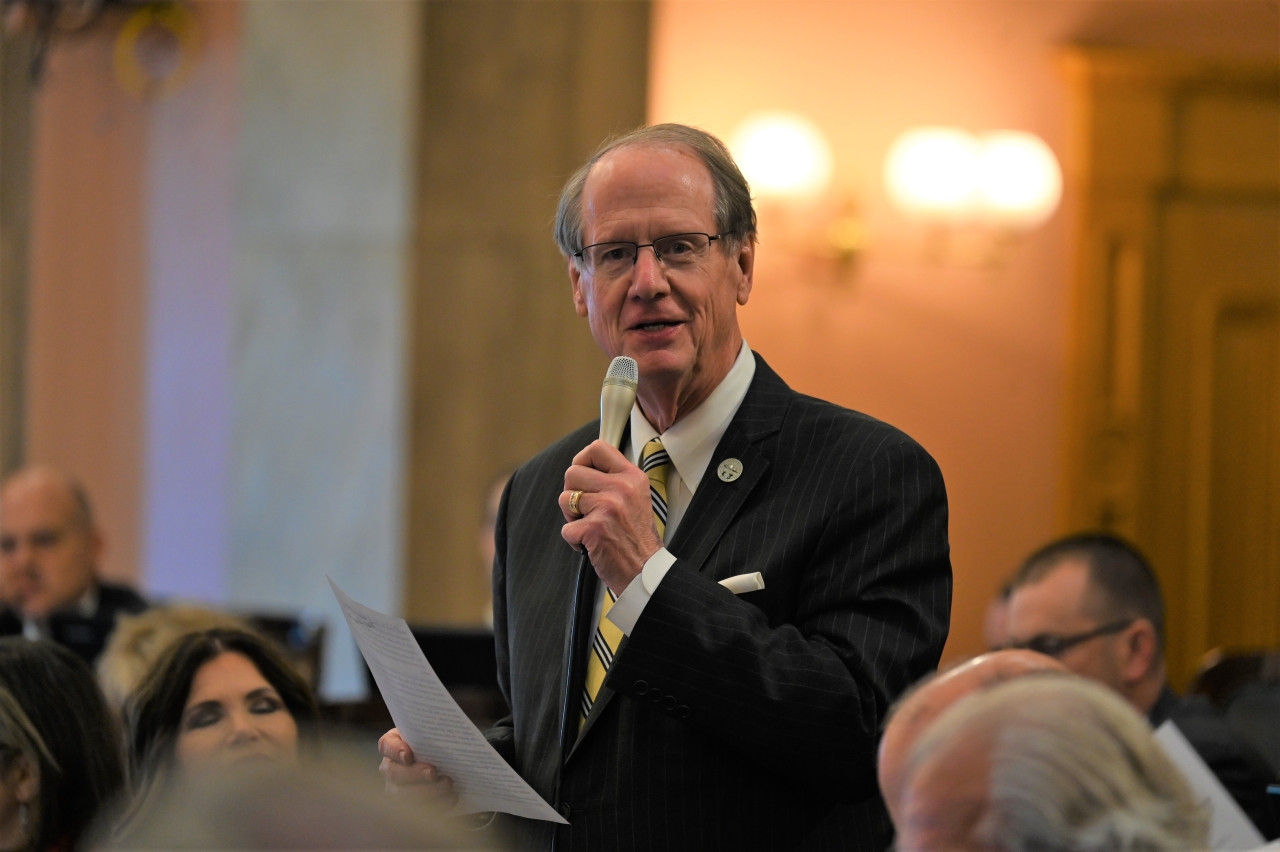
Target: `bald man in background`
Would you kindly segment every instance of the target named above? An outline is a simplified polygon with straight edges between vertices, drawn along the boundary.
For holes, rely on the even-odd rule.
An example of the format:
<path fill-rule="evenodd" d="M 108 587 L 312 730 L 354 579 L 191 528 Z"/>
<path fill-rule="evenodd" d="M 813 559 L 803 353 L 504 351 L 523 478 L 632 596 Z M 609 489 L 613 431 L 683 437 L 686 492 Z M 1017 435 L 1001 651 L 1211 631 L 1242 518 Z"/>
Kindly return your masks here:
<path fill-rule="evenodd" d="M 967 696 L 1019 677 L 1048 672 L 1065 673 L 1068 669 L 1052 657 L 1026 650 L 1005 650 L 985 654 L 947 671 L 920 681 L 891 708 L 879 746 L 877 764 L 879 786 L 895 826 L 901 826 L 902 798 L 906 782 L 908 756 L 916 743 L 933 722 L 952 706 Z"/>
<path fill-rule="evenodd" d="M 0 636 L 21 634 L 31 639 L 49 639 L 64 645 L 92 664 L 101 652 L 120 614 L 135 614 L 147 609 L 147 602 L 129 587 L 102 582 L 98 575 L 104 540 L 93 519 L 91 506 L 81 486 L 66 475 L 46 467 L 28 467 L 15 472 L 0 484 Z"/>

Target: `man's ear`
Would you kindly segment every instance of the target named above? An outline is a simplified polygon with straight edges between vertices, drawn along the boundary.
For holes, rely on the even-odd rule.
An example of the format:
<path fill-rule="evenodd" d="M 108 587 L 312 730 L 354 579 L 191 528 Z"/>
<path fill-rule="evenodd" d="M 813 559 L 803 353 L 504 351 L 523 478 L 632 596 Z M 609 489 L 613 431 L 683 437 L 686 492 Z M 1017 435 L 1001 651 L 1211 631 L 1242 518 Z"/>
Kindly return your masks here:
<path fill-rule="evenodd" d="M 568 271 L 572 288 L 572 295 L 576 313 L 581 317 L 588 317 L 587 305 L 581 279 L 582 273 L 574 258 L 568 258 Z"/>
<path fill-rule="evenodd" d="M 735 259 L 740 275 L 737 287 L 736 300 L 739 305 L 746 305 L 748 301 L 753 285 L 755 254 L 755 242 L 749 237 L 744 239 L 742 244 L 739 248 Z"/>
<path fill-rule="evenodd" d="M 1121 673 L 1127 682 L 1136 683 L 1147 677 L 1158 663 L 1159 657 L 1158 641 L 1154 625 L 1146 618 L 1138 618 L 1120 634 Z"/>

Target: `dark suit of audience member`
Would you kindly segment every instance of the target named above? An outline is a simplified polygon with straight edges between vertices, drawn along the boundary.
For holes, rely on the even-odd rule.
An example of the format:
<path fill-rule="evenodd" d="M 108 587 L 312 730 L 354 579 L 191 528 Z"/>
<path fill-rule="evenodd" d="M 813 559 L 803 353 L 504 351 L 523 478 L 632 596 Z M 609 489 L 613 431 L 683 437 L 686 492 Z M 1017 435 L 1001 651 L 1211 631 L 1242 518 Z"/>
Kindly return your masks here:
<path fill-rule="evenodd" d="M 1274 779 L 1266 760 L 1234 733 L 1214 708 L 1200 698 L 1179 699 L 1167 685 L 1164 651 L 1164 604 L 1156 577 L 1145 557 L 1132 545 L 1108 533 L 1084 533 L 1054 541 L 1028 558 L 1013 578 L 1006 625 L 1011 645 L 1050 654 L 1076 673 L 1101 682 L 1118 692 L 1156 726 L 1170 718 L 1266 838 L 1280 837 L 1280 831 L 1266 803 L 1266 786 Z"/>
<path fill-rule="evenodd" d="M 607 355 L 633 355 L 639 364 L 640 393 L 621 452 L 596 439 L 600 424 L 590 423 L 545 450 L 512 476 L 495 529 L 494 608 L 500 683 L 513 714 L 489 732 L 489 739 L 540 794 L 559 808 L 571 824 L 516 820 L 520 849 L 595 850 L 880 850 L 892 834 L 875 781 L 874 752 L 882 717 L 896 694 L 937 665 L 948 627 L 951 588 L 945 490 L 937 465 L 916 442 L 883 422 L 795 392 L 741 341 L 734 311 L 750 292 L 755 226 L 717 217 L 722 190 L 711 174 L 738 173 L 717 140 L 687 128 L 662 126 L 643 130 L 597 156 L 566 188 L 557 228 L 570 268 L 576 304 Z M 606 617 L 585 619 L 588 630 L 570 628 L 580 558 L 578 545 L 591 554 L 593 599 Z M 566 649 L 595 655 L 607 672 L 597 693 L 565 679 Z M 390 733 L 383 739 L 384 773 L 394 785 L 423 769 L 395 762 L 403 741 Z M 756 571 L 765 588 L 736 596 L 718 581 Z M 606 618 L 626 637 L 610 651 L 600 645 Z M 671 464 L 663 485 L 643 472 Z M 744 181 L 737 192 L 750 211 Z"/>
<path fill-rule="evenodd" d="M 1154 729 L 1170 719 L 1266 838 L 1274 839 L 1280 835 L 1280 830 L 1267 800 L 1266 786 L 1278 780 L 1264 757 L 1232 730 L 1218 710 L 1203 696 L 1180 697 L 1166 686 L 1148 716 Z M 1280 724 L 1280 720 L 1272 720 L 1272 724 Z"/>
<path fill-rule="evenodd" d="M 23 635 L 30 639 L 46 639 L 65 645 L 91 665 L 101 653 L 120 615 L 139 613 L 148 606 L 141 596 L 126 586 L 102 582 L 97 575 L 104 541 L 94 523 L 91 508 L 82 488 L 63 474 L 44 468 L 32 467 L 15 472 L 0 487 L 0 635 Z"/>
<path fill-rule="evenodd" d="M 36 629 L 42 636 L 68 648 L 92 665 L 101 654 L 121 615 L 134 615 L 148 609 L 148 602 L 130 587 L 116 584 L 98 583 L 86 601 L 87 606 L 53 612 Z M 27 634 L 20 611 L 6 608 L 0 615 L 0 636 Z"/>

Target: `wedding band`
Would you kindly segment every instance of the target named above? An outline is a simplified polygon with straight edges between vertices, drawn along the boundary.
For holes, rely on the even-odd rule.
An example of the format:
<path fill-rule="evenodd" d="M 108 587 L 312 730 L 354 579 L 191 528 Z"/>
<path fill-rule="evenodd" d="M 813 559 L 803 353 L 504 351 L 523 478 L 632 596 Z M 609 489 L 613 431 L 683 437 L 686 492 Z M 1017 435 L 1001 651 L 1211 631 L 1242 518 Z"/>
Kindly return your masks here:
<path fill-rule="evenodd" d="M 568 504 L 571 512 L 572 513 L 579 516 L 583 515 L 579 508 L 579 500 L 583 493 L 581 490 L 575 490 L 570 493 Z"/>

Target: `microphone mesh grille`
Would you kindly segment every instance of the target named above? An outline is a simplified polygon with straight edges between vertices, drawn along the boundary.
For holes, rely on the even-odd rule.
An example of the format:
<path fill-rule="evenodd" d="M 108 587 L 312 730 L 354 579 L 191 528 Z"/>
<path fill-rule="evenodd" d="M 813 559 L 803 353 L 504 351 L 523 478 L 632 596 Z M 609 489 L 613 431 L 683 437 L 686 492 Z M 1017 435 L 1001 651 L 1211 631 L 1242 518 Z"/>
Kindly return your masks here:
<path fill-rule="evenodd" d="M 634 359 L 624 356 L 618 356 L 613 359 L 609 367 L 606 377 L 626 379 L 631 382 L 638 382 L 638 367 L 637 363 Z"/>

